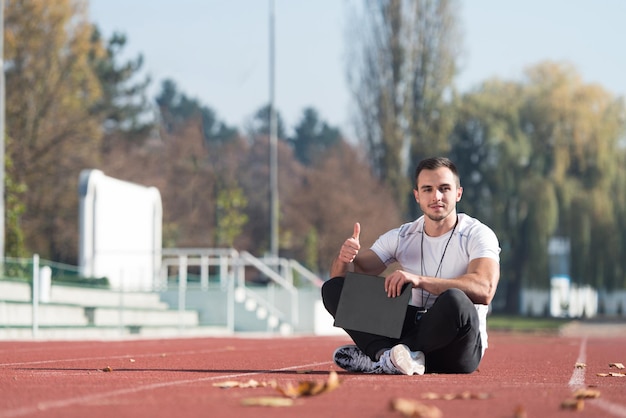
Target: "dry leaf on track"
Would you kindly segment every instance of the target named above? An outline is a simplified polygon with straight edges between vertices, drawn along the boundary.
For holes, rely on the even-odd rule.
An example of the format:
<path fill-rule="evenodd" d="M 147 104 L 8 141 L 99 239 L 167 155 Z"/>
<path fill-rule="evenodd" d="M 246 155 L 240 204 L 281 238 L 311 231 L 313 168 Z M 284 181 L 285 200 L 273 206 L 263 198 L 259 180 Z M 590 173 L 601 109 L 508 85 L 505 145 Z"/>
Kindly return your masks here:
<path fill-rule="evenodd" d="M 578 411 L 582 411 L 584 408 L 584 401 L 581 399 L 573 399 L 569 398 L 571 399 L 567 399 L 561 403 L 561 408 L 564 409 L 572 409 Z"/>
<path fill-rule="evenodd" d="M 582 369 L 586 367 L 586 364 L 584 363 L 578 362 L 575 364 L 575 368 L 580 369 Z"/>
<path fill-rule="evenodd" d="M 224 389 L 235 388 L 243 388 L 270 387 L 275 387 L 276 383 L 274 381 L 266 382 L 259 382 L 255 380 L 251 379 L 246 382 L 230 381 L 219 382 L 212 385 L 215 387 L 219 387 Z"/>
<path fill-rule="evenodd" d="M 565 400 L 561 403 L 561 409 L 570 409 L 578 411 L 582 411 L 584 408 L 584 399 L 592 399 L 600 397 L 600 391 L 595 389 L 585 388 L 580 388 L 573 392 L 572 397 Z"/>
<path fill-rule="evenodd" d="M 106 372 L 111 372 L 114 370 L 109 366 L 106 367 L 102 369 L 101 370 L 101 371 Z"/>
<path fill-rule="evenodd" d="M 475 393 L 467 391 L 457 393 L 439 394 L 431 392 L 427 392 L 422 394 L 422 399 L 433 400 L 454 400 L 458 399 L 463 400 L 471 400 L 473 399 L 478 400 L 482 400 L 489 399 L 491 396 L 487 393 Z"/>
<path fill-rule="evenodd" d="M 527 418 L 527 414 L 526 410 L 523 405 L 517 405 L 514 410 L 514 418 Z"/>
<path fill-rule="evenodd" d="M 340 383 L 337 373 L 335 371 L 331 371 L 327 380 L 322 382 L 316 381 L 300 381 L 295 386 L 291 384 L 284 386 L 277 386 L 276 389 L 285 396 L 292 398 L 296 398 L 304 396 L 313 396 L 332 391 L 338 387 Z"/>
<path fill-rule="evenodd" d="M 432 405 L 427 405 L 415 400 L 403 398 L 396 398 L 391 400 L 390 405 L 391 409 L 400 413 L 407 417 L 424 418 L 441 418 L 443 415 L 440 409 Z"/>
<path fill-rule="evenodd" d="M 624 363 L 609 363 L 609 367 L 612 368 L 623 369 L 625 368 L 623 364 Z"/>
<path fill-rule="evenodd" d="M 625 373 L 617 372 L 612 372 L 608 373 L 597 373 L 596 375 L 600 377 L 626 377 L 626 375 Z"/>
<path fill-rule="evenodd" d="M 574 398 L 579 399 L 592 398 L 596 398 L 600 397 L 600 391 L 595 389 L 583 388 L 582 388 L 575 391 L 574 390 L 573 396 Z"/>
<path fill-rule="evenodd" d="M 241 401 L 241 404 L 245 406 L 256 406 L 279 407 L 287 407 L 293 405 L 293 400 L 288 398 L 267 396 L 265 397 L 260 397 L 246 398 Z"/>

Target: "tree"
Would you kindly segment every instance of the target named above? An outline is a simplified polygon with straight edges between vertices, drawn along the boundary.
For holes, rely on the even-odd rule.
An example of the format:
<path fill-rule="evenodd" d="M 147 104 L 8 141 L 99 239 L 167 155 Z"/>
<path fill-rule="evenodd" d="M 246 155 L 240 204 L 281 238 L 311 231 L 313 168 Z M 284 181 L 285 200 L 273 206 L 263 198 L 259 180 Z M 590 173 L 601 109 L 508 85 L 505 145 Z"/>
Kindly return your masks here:
<path fill-rule="evenodd" d="M 312 108 L 305 108 L 303 112 L 303 116 L 300 122 L 294 129 L 295 133 L 294 137 L 287 139 L 293 146 L 296 158 L 305 165 L 309 165 L 318 157 L 323 154 L 330 148 L 338 143 L 341 137 L 339 129 L 330 127 L 326 122 L 321 121 L 317 111 Z"/>
<path fill-rule="evenodd" d="M 66 262 L 75 262 L 77 256 L 78 178 L 83 168 L 99 168 L 102 164 L 102 150 L 109 151 L 114 139 L 145 138 L 152 128 L 145 91 L 150 79 L 134 81 L 142 65 L 141 56 L 135 60 L 119 63 L 119 56 L 126 40 L 123 35 L 116 34 L 108 41 L 103 40 L 99 31 L 87 19 L 87 2 L 83 0 L 61 0 L 50 2 L 25 0 L 8 2 L 5 21 L 7 96 L 7 132 L 11 139 L 7 148 L 7 156 L 11 162 L 7 175 L 12 190 L 22 192 L 9 196 L 15 210 L 8 219 L 16 224 L 6 228 L 16 237 L 23 236 L 24 247 L 43 256 Z M 103 148 L 103 139 L 108 142 Z"/>
<path fill-rule="evenodd" d="M 348 79 L 353 91 L 357 108 L 357 133 L 366 144 L 374 169 L 382 180 L 391 187 L 396 201 L 403 207 L 407 207 L 406 181 L 410 176 L 411 164 L 425 156 L 439 154 L 447 150 L 447 139 L 452 126 L 451 107 L 446 105 L 446 98 L 453 95 L 452 83 L 456 70 L 455 62 L 458 42 L 455 11 L 459 8 L 454 0 L 373 0 L 368 2 L 364 17 L 357 20 L 358 28 L 350 42 L 354 47 L 354 58 L 349 62 L 358 64 L 349 68 Z"/>
<path fill-rule="evenodd" d="M 342 140 L 327 151 L 323 157 L 317 159 L 306 171 L 295 186 L 292 193 L 282 192 L 285 211 L 285 227 L 298 233 L 299 240 L 296 253 L 301 260 L 319 260 L 317 270 L 327 275 L 331 263 L 343 241 L 351 234 L 355 222 L 361 222 L 361 245 L 366 246 L 371 245 L 379 235 L 401 223 L 402 218 L 400 209 L 392 198 L 391 192 L 373 173 L 368 161 L 353 147 Z M 307 246 L 308 241 L 318 242 L 315 254 L 311 254 L 311 248 Z M 406 188 L 412 187 L 407 183 Z"/>
<path fill-rule="evenodd" d="M 106 141 L 116 137 L 122 137 L 127 140 L 144 140 L 154 128 L 154 119 L 153 108 L 146 95 L 146 90 L 152 80 L 147 75 L 141 80 L 135 80 L 143 65 L 143 55 L 138 55 L 135 59 L 120 63 L 116 62 L 126 44 L 126 35 L 119 33 L 114 33 L 108 41 L 104 40 L 98 28 L 94 28 L 92 35 L 92 42 L 95 47 L 89 57 L 91 64 L 100 80 L 102 95 L 92 108 L 92 114 L 102 116 L 104 123 L 105 145 L 112 146 Z M 104 52 L 98 46 L 107 45 Z"/>
<path fill-rule="evenodd" d="M 269 118 L 270 112 L 270 105 L 268 104 L 258 109 L 248 126 L 248 135 L 253 138 L 259 136 L 268 136 L 270 133 L 270 122 Z M 276 119 L 276 137 L 280 139 L 286 139 L 287 135 L 285 125 L 281 114 L 275 109 Z"/>
<path fill-rule="evenodd" d="M 623 236 L 609 232 L 621 228 L 615 214 L 624 213 L 622 189 L 615 186 L 624 181 L 617 167 L 624 158 L 624 148 L 617 142 L 623 135 L 624 105 L 597 86 L 584 84 L 572 68 L 547 62 L 528 68 L 524 82 L 487 81 L 473 91 L 461 97 L 458 109 L 459 116 L 452 139 L 451 157 L 456 161 L 464 180 L 464 194 L 461 207 L 494 227 L 501 242 L 502 290 L 506 291 L 506 308 L 518 313 L 519 292 L 523 287 L 549 288 L 548 242 L 554 237 L 566 237 L 572 241 L 571 275 L 575 283 L 605 285 L 607 281 L 615 284 L 622 270 L 619 256 L 625 253 Z M 616 195 L 613 201 L 606 197 Z"/>
<path fill-rule="evenodd" d="M 6 102 L 7 135 L 12 139 L 6 152 L 13 163 L 7 174 L 15 185 L 24 185 L 28 192 L 23 194 L 24 213 L 20 220 L 27 248 L 42 255 L 61 261 L 71 261 L 76 259 L 77 215 L 78 210 L 77 191 L 78 175 L 81 169 L 96 165 L 101 136 L 101 120 L 93 118 L 90 111 L 103 96 L 98 76 L 90 64 L 90 56 L 103 54 L 103 49 L 91 42 L 93 28 L 86 20 L 86 2 L 63 0 L 48 2 L 23 0 L 7 2 L 5 18 Z"/>
<path fill-rule="evenodd" d="M 212 142 L 223 142 L 234 139 L 238 134 L 236 129 L 228 126 L 223 122 L 219 121 L 214 110 L 201 104 L 198 100 L 190 98 L 185 94 L 178 91 L 176 84 L 172 79 L 167 79 L 162 82 L 162 89 L 156 99 L 160 112 L 162 124 L 168 133 L 172 133 L 178 129 L 183 129 L 184 125 L 192 119 L 196 118 L 201 121 L 201 128 L 205 142 L 208 144 Z"/>

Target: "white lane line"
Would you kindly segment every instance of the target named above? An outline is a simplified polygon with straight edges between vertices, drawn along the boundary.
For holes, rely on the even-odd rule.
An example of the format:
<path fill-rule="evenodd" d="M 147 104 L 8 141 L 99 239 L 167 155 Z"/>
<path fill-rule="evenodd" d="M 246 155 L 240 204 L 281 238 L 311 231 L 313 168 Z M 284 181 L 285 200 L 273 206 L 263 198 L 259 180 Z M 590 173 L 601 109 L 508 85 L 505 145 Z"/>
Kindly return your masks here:
<path fill-rule="evenodd" d="M 585 387 L 585 368 L 580 366 L 580 368 L 575 365 L 574 370 L 568 384 L 569 388 L 573 391 Z M 584 337 L 581 342 L 578 357 L 575 364 L 584 364 L 586 361 L 586 357 L 587 337 Z"/>
<path fill-rule="evenodd" d="M 82 396 L 52 401 L 40 402 L 33 406 L 22 407 L 6 411 L 0 411 L 0 418 L 11 418 L 18 417 L 56 408 L 64 408 L 72 405 L 89 402 L 109 397 L 120 396 L 166 387 L 170 387 L 214 380 L 224 380 L 261 374 L 268 374 L 284 371 L 322 366 L 333 362 L 321 362 L 262 371 L 241 373 L 237 373 L 228 375 L 213 376 L 195 379 L 187 379 L 146 385 L 100 393 L 87 396 Z"/>
<path fill-rule="evenodd" d="M 181 355 L 193 355 L 207 353 L 212 353 L 228 351 L 233 351 L 233 348 L 223 347 L 225 348 L 214 349 L 196 350 L 180 351 L 156 353 L 139 354 L 137 355 L 129 354 L 110 356 L 88 357 L 82 357 L 63 359 L 42 360 L 22 362 L 6 363 L 0 363 L 0 367 L 8 367 L 36 365 L 67 362 L 89 361 L 98 360 L 106 360 L 125 359 L 132 358 L 136 359 L 154 357 L 169 357 Z"/>
<path fill-rule="evenodd" d="M 0 368 L 5 367 L 9 367 L 35 365 L 63 362 L 86 361 L 96 360 L 117 359 L 138 358 L 160 357 L 164 356 L 169 357 L 179 355 L 193 355 L 207 353 L 215 353 L 236 350 L 230 345 L 223 347 L 198 350 L 175 351 L 165 352 L 144 353 L 140 354 L 124 354 L 112 356 L 86 357 L 81 357 L 61 359 L 52 359 L 32 361 L 5 363 L 0 363 Z M 271 349 L 266 344 L 266 348 Z"/>
<path fill-rule="evenodd" d="M 615 417 L 626 418 L 626 406 L 614 403 L 602 398 L 597 398 L 588 400 L 588 403 Z M 585 367 L 581 367 L 579 368 L 575 366 L 571 377 L 568 384 L 570 390 L 574 391 L 577 389 L 585 388 Z M 584 337 L 581 342 L 579 353 L 576 363 L 586 363 L 587 337 Z"/>
<path fill-rule="evenodd" d="M 590 401 L 592 405 L 616 417 L 622 418 L 626 417 L 626 407 L 622 405 L 611 402 L 601 398 L 597 398 Z"/>

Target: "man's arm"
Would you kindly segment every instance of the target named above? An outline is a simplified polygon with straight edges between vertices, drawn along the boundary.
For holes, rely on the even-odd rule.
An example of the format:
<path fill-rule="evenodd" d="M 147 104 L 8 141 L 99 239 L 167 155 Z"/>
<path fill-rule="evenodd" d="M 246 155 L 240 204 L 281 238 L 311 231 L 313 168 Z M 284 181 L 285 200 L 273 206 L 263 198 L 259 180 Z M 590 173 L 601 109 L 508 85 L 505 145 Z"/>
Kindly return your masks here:
<path fill-rule="evenodd" d="M 433 277 L 416 275 L 400 270 L 396 270 L 386 278 L 385 287 L 389 297 L 394 297 L 399 295 L 404 284 L 410 282 L 413 288 L 421 288 L 435 295 L 438 295 L 451 288 L 456 288 L 462 290 L 474 303 L 488 305 L 492 300 L 495 294 L 500 275 L 499 263 L 493 259 L 484 257 L 472 260 L 469 264 L 467 271 L 464 275 L 450 279 L 445 279 Z"/>
<path fill-rule="evenodd" d="M 344 277 L 348 271 L 351 271 L 375 275 L 379 274 L 384 271 L 386 266 L 380 259 L 371 249 L 367 249 L 360 253 L 360 243 L 359 239 L 360 233 L 360 224 L 355 222 L 353 235 L 344 242 L 337 256 L 331 264 L 330 277 Z"/>

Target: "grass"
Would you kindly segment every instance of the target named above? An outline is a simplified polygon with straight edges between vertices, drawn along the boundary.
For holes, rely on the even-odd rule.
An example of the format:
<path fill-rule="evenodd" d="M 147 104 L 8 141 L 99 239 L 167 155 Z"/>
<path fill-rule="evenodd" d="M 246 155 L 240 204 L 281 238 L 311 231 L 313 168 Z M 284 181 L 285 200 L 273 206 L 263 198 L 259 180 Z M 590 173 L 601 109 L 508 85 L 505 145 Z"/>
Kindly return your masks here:
<path fill-rule="evenodd" d="M 547 331 L 556 332 L 562 326 L 571 321 L 571 319 L 552 318 L 544 317 L 532 317 L 509 315 L 491 314 L 487 321 L 489 330 L 514 331 L 524 332 Z"/>

